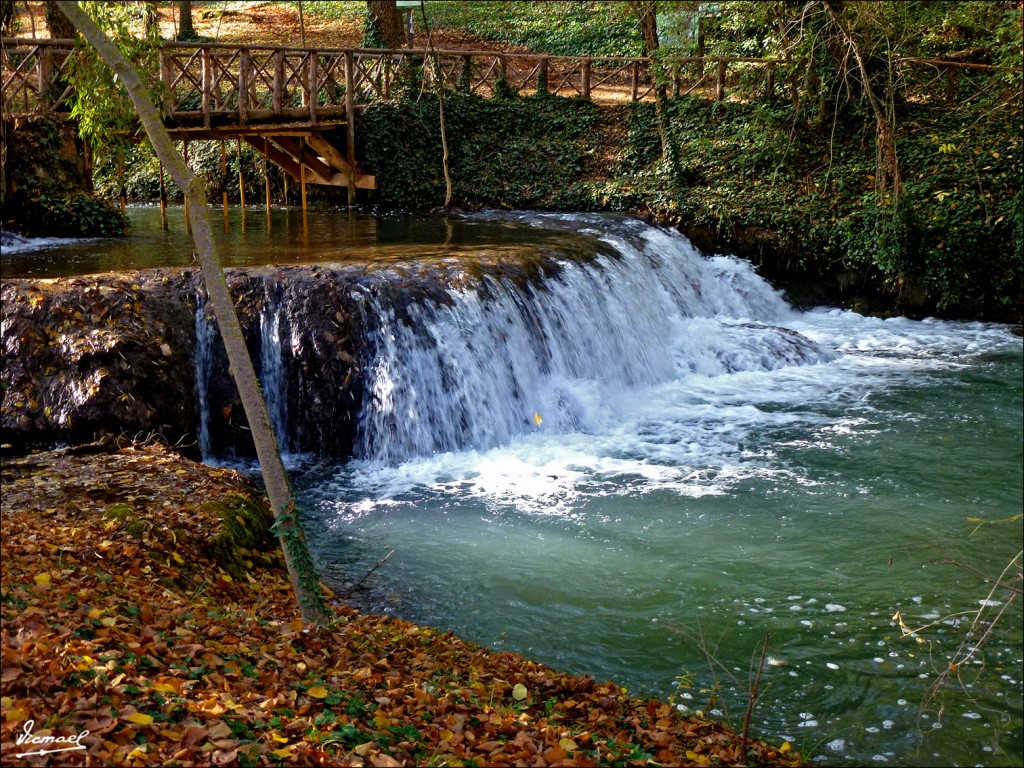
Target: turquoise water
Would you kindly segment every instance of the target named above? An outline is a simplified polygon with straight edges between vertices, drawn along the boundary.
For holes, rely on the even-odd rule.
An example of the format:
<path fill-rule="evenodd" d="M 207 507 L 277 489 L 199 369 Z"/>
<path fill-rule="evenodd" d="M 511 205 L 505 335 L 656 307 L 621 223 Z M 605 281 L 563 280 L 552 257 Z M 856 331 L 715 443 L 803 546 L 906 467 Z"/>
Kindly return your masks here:
<path fill-rule="evenodd" d="M 564 671 L 590 674 L 742 726 L 748 685 L 765 637 L 771 635 L 752 732 L 776 744 L 788 741 L 824 765 L 1021 765 L 1024 673 L 1021 601 L 977 578 L 979 573 L 1019 584 L 1024 481 L 1021 337 L 1004 325 L 869 318 L 838 310 L 794 311 L 742 261 L 702 258 L 679 236 L 616 218 L 493 216 L 462 220 L 320 212 L 273 211 L 249 211 L 245 226 L 234 209 L 224 241 L 231 264 L 457 257 L 558 241 L 567 232 L 601 241 L 621 258 L 574 270 L 527 296 L 496 284 L 488 301 L 466 292 L 407 313 L 419 325 L 405 326 L 384 304 L 366 306 L 375 342 L 359 458 L 339 464 L 292 457 L 310 542 L 324 575 L 338 582 L 357 580 L 393 549 L 394 554 L 366 580 L 360 599 L 375 609 L 449 630 L 488 647 L 519 652 Z M 49 244 L 3 255 L 4 276 L 43 276 L 192 263 L 188 238 L 172 210 L 172 230 L 162 232 L 157 209 L 136 209 L 128 240 Z M 975 618 L 996 622 L 983 644 L 946 680 L 941 675 L 979 641 L 968 633 Z"/>
<path fill-rule="evenodd" d="M 719 261 L 694 292 L 706 303 L 725 281 L 737 285 L 748 303 L 669 318 L 662 327 L 657 285 L 626 254 L 623 273 L 601 282 L 600 313 L 613 316 L 635 283 L 648 300 L 623 317 L 625 343 L 597 342 L 619 332 L 584 323 L 586 282 L 570 276 L 537 300 L 549 308 L 530 316 L 526 338 L 498 295 L 482 315 L 473 297 L 457 297 L 454 308 L 423 310 L 420 329 L 385 323 L 375 385 L 383 394 L 367 408 L 400 414 L 399 423 L 368 413 L 363 422 L 392 442 L 344 465 L 317 465 L 299 480 L 313 553 L 329 578 L 353 582 L 393 549 L 394 554 L 365 583 L 372 608 L 442 628 L 489 647 L 522 653 L 559 669 L 596 676 L 742 726 L 749 681 L 766 635 L 771 637 L 753 727 L 760 738 L 792 745 L 826 765 L 1020 765 L 1022 758 L 1022 627 L 1020 603 L 954 562 L 990 576 L 1019 581 L 1022 540 L 1022 496 L 1022 340 L 1005 326 L 870 318 L 827 308 L 803 314 L 778 305 L 745 266 Z M 475 425 L 496 405 L 489 399 L 507 368 L 517 397 L 538 402 L 538 428 L 488 433 Z M 460 449 L 422 439 L 414 427 L 418 420 L 459 424 L 473 446 Z M 680 237 L 643 232 L 642 257 L 688 259 Z M 638 346 L 650 352 L 647 373 L 627 383 L 607 351 L 627 356 Z M 991 621 L 1004 609 L 985 643 L 948 679 L 940 675 L 977 643 L 967 633 L 975 617 Z M 802 353 L 791 361 L 755 353 L 780 343 L 766 328 L 798 332 Z M 571 375 L 555 359 L 580 349 L 608 375 L 590 377 L 585 360 Z M 540 375 L 520 359 L 530 356 L 554 361 Z M 576 321 L 565 348 L 548 336 Z M 435 364 L 446 376 L 423 374 Z"/>

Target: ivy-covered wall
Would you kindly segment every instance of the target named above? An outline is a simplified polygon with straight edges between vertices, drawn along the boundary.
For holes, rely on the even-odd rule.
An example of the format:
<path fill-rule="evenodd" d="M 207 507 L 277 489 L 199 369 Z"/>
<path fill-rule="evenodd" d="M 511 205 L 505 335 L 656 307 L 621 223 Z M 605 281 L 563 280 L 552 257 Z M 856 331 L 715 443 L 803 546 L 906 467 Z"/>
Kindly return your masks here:
<path fill-rule="evenodd" d="M 669 99 L 664 110 L 668 148 L 663 154 L 654 104 L 642 103 L 610 107 L 550 96 L 489 99 L 450 93 L 444 101 L 455 206 L 630 211 L 679 227 L 707 251 L 730 251 L 754 260 L 769 277 L 787 286 L 796 301 L 841 301 L 871 311 L 1013 319 L 1021 316 L 1024 228 L 1020 187 L 1024 148 L 1012 114 L 972 115 L 938 107 L 906 106 L 901 120 L 914 122 L 911 130 L 903 130 L 898 148 L 905 186 L 898 204 L 879 203 L 874 193 L 875 145 L 860 105 L 848 106 L 831 121 L 808 126 L 796 118 L 788 101 L 732 102 L 689 98 Z M 378 202 L 388 207 L 427 208 L 439 206 L 445 197 L 437 97 L 423 96 L 416 100 L 367 105 L 358 124 L 359 153 L 379 184 Z"/>
<path fill-rule="evenodd" d="M 39 119 L 27 122 L 6 121 L 3 127 L 4 146 L 2 230 L 27 235 L 72 236 L 99 236 L 120 234 L 123 230 L 123 220 L 119 210 L 92 195 L 90 177 L 85 164 L 85 150 L 74 125 L 49 119 Z"/>

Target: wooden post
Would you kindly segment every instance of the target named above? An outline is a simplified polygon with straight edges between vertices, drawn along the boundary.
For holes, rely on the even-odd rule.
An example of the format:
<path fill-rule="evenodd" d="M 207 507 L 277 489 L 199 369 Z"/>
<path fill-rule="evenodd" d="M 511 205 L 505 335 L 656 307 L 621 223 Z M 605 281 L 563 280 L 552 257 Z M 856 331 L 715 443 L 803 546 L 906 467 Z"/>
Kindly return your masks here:
<path fill-rule="evenodd" d="M 308 91 L 308 103 L 310 119 L 311 124 L 316 124 L 317 120 L 317 102 L 319 58 L 316 51 L 309 51 L 309 58 L 308 81 L 307 87 Z"/>
<path fill-rule="evenodd" d="M 956 81 L 957 75 L 956 68 L 951 66 L 946 66 L 946 76 L 947 78 L 945 100 L 947 104 L 953 104 L 956 100 Z"/>
<path fill-rule="evenodd" d="M 774 65 L 769 64 L 767 68 L 766 77 L 766 97 L 769 101 L 774 98 L 775 82 L 775 78 Z"/>
<path fill-rule="evenodd" d="M 282 110 L 283 102 L 284 72 L 284 50 L 276 50 L 274 54 L 273 92 L 272 99 L 272 110 L 275 115 L 280 115 Z"/>
<path fill-rule="evenodd" d="M 204 128 L 210 129 L 211 126 L 212 69 L 212 62 L 210 48 L 204 47 L 201 52 L 202 111 Z"/>
<path fill-rule="evenodd" d="M 268 220 L 271 214 L 271 183 L 269 177 L 269 170 L 267 156 L 269 149 L 268 144 L 268 140 L 264 137 L 263 165 L 265 184 L 265 201 Z"/>
<path fill-rule="evenodd" d="M 300 136 L 299 162 L 300 167 L 301 201 L 302 211 L 305 218 L 307 207 L 306 167 L 304 163 L 305 148 L 305 138 Z"/>
<path fill-rule="evenodd" d="M 163 164 L 160 162 L 160 198 L 161 226 L 164 231 L 168 230 L 166 208 L 166 198 L 165 177 Z"/>
<path fill-rule="evenodd" d="M 118 176 L 119 196 L 120 208 L 123 216 L 126 212 L 126 193 L 124 184 L 123 169 L 123 150 L 119 149 L 118 152 Z"/>
<path fill-rule="evenodd" d="M 221 176 L 222 202 L 224 225 L 225 233 L 229 228 L 228 199 L 228 195 L 226 187 L 227 164 L 226 155 L 226 142 L 222 138 L 221 143 Z"/>
<path fill-rule="evenodd" d="M 591 96 L 591 57 L 584 57 L 582 64 L 582 72 L 581 95 L 584 100 L 590 100 Z"/>
<path fill-rule="evenodd" d="M 48 112 L 51 106 L 50 100 L 51 90 L 52 54 L 50 49 L 44 47 L 39 51 L 37 62 L 37 68 L 38 86 L 37 93 L 39 101 L 39 107 L 41 111 Z"/>
<path fill-rule="evenodd" d="M 238 85 L 238 103 L 239 125 L 248 125 L 248 109 L 250 97 L 250 82 L 249 71 L 251 67 L 251 55 L 249 49 L 243 49 L 240 55 L 240 59 Z"/>
<path fill-rule="evenodd" d="M 244 178 L 242 163 L 242 146 L 241 139 L 240 136 L 237 140 L 237 150 L 238 176 L 240 196 L 240 203 L 243 220 L 244 223 L 246 201 L 245 197 Z"/>
<path fill-rule="evenodd" d="M 345 51 L 344 57 L 345 75 L 345 91 L 346 131 L 348 170 L 348 202 L 351 206 L 355 203 L 356 193 L 355 121 L 354 88 L 354 63 L 351 51 Z"/>
<path fill-rule="evenodd" d="M 725 96 L 725 86 L 727 67 L 727 62 L 723 59 L 719 59 L 717 71 L 716 88 L 716 100 L 723 100 Z"/>
<path fill-rule="evenodd" d="M 86 186 L 86 191 L 90 193 L 94 192 L 93 173 L 93 155 L 91 147 L 91 143 L 87 137 L 83 139 L 83 164 L 84 178 Z"/>
<path fill-rule="evenodd" d="M 182 190 L 184 197 L 184 216 L 186 229 L 187 233 L 191 233 L 191 229 L 189 205 L 189 200 L 187 190 Z M 183 157 L 186 167 L 188 166 L 188 142 L 186 139 L 183 143 Z"/>
<path fill-rule="evenodd" d="M 536 93 L 539 95 L 548 94 L 548 57 L 542 57 L 538 66 L 537 83 Z"/>
<path fill-rule="evenodd" d="M 631 101 L 636 102 L 638 98 L 640 74 L 640 63 L 638 59 L 634 59 L 632 63 L 631 74 Z"/>

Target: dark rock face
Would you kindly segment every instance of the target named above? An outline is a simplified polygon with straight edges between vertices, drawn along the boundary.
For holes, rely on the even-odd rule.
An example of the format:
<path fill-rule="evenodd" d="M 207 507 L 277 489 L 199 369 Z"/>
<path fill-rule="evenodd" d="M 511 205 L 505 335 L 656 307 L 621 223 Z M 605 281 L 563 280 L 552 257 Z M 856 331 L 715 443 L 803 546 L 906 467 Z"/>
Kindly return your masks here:
<path fill-rule="evenodd" d="M 202 274 L 185 269 L 167 269 L 44 280 L 21 279 L 2 282 L 0 442 L 18 451 L 34 446 L 88 442 L 110 435 L 159 436 L 191 456 L 248 457 L 255 455 L 246 418 L 214 320 L 206 305 Z M 383 333 L 382 316 L 411 325 L 410 306 L 450 304 L 452 289 L 472 289 L 486 297 L 497 280 L 525 287 L 557 274 L 560 252 L 541 252 L 528 256 L 482 255 L 469 264 L 453 259 L 424 260 L 413 264 L 348 264 L 270 267 L 230 270 L 228 278 L 247 345 L 283 450 L 343 458 L 353 454 L 364 397 L 363 367 L 373 360 Z"/>
<path fill-rule="evenodd" d="M 0 440 L 15 445 L 87 441 L 105 434 L 159 433 L 172 443 L 187 438 L 192 432 L 193 413 L 192 346 L 195 291 L 190 272 L 157 272 L 47 280 L 6 280 L 2 287 L 2 376 L 3 403 L 0 409 Z"/>
<path fill-rule="evenodd" d="M 204 306 L 201 275 L 185 270 L 161 270 L 52 280 L 13 280 L 3 282 L 2 372 L 3 403 L 0 413 L 0 441 L 18 448 L 62 442 L 78 443 L 110 434 L 156 434 L 198 455 L 198 437 L 202 411 L 206 412 L 213 455 L 254 455 L 247 422 L 217 333 L 211 346 L 204 403 L 200 403 L 196 362 L 196 309 Z M 285 448 L 340 456 L 351 452 L 355 419 L 361 400 L 357 337 L 360 312 L 353 302 L 351 277 L 325 270 L 301 267 L 231 272 L 229 281 L 256 370 L 269 396 L 263 364 L 268 358 L 263 320 L 269 311 L 278 314 L 280 375 L 275 395 L 283 400 L 287 434 L 279 438 Z"/>

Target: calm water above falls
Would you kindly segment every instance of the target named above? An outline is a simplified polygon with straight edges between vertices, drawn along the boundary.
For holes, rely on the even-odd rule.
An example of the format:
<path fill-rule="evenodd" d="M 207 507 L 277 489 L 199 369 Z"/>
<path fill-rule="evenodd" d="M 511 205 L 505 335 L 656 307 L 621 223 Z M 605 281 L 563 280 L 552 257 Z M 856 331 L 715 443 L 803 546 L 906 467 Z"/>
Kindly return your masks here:
<path fill-rule="evenodd" d="M 381 292 L 365 299 L 370 372 L 357 459 L 337 466 L 296 459 L 296 473 L 314 553 L 325 572 L 341 581 L 360 577 L 393 548 L 396 553 L 366 581 L 374 607 L 447 629 L 485 645 L 523 653 L 558 668 L 613 680 L 697 711 L 708 709 L 709 689 L 719 682 L 711 710 L 741 728 L 746 701 L 721 669 L 711 670 L 697 638 L 743 683 L 767 631 L 771 658 L 752 725 L 757 736 L 779 743 L 786 738 L 827 765 L 1021 765 L 1023 620 L 1018 599 L 1000 619 L 990 640 L 937 700 L 922 705 L 990 590 L 950 559 L 995 576 L 1022 548 L 1021 521 L 981 524 L 1018 515 L 1022 507 L 1022 344 L 1005 326 L 866 318 L 844 311 L 794 312 L 742 261 L 702 258 L 679 236 L 613 217 L 489 216 L 453 222 L 312 214 L 305 230 L 297 212 L 275 211 L 268 232 L 261 212 L 250 212 L 244 234 L 235 211 L 227 240 L 237 263 L 416 259 L 516 248 L 589 237 L 604 255 L 583 266 L 570 266 L 543 288 L 492 283 L 481 293 L 452 292 L 443 306 L 420 302 L 397 312 Z M 184 233 L 159 231 L 158 213 L 133 212 L 136 228 L 120 257 L 103 242 L 4 256 L 3 268 L 38 275 L 191 261 Z M 267 340 L 286 335 L 269 313 L 260 331 Z M 901 636 L 896 611 L 903 619 L 925 642 Z M 289 414 L 275 405 L 275 422 L 286 426 Z M 271 347 L 260 366 L 276 372 Z"/>

